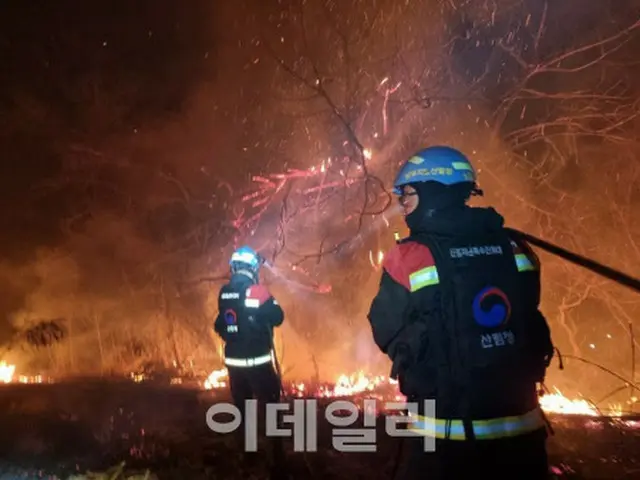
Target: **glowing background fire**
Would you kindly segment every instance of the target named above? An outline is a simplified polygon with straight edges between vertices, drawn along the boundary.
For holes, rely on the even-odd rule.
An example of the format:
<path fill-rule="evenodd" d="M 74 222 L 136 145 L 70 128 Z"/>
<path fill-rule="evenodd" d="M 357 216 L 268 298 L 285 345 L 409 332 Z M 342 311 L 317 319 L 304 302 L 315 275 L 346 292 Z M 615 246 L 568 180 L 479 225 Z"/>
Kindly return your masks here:
<path fill-rule="evenodd" d="M 363 370 L 350 375 L 346 374 L 340 374 L 334 383 L 285 382 L 284 390 L 288 397 L 340 398 L 366 395 L 369 398 L 375 398 L 387 401 L 403 401 L 405 397 L 399 391 L 397 382 L 387 377 L 379 375 L 367 375 Z M 625 412 L 621 405 L 610 405 L 605 409 L 600 409 L 586 399 L 582 398 L 570 398 L 566 396 L 557 388 L 553 388 L 553 393 L 544 394 L 540 398 L 540 403 L 544 411 L 550 413 L 571 415 L 622 417 Z M 15 376 L 16 366 L 1 360 L 0 365 L 0 383 L 42 383 L 43 379 L 39 376 L 30 377 L 22 375 Z M 205 390 L 215 390 L 224 389 L 228 387 L 227 369 L 223 368 L 212 371 L 202 385 Z M 132 377 L 136 381 L 143 381 L 144 378 Z M 629 402 L 637 402 L 638 398 L 632 397 Z M 172 384 L 179 384 L 182 382 L 172 382 Z"/>
<path fill-rule="evenodd" d="M 3 361 L 0 364 L 0 382 L 5 383 L 11 383 L 15 372 L 15 365 L 10 365 Z"/>
<path fill-rule="evenodd" d="M 299 397 L 312 397 L 323 398 L 346 397 L 365 394 L 375 397 L 377 392 L 383 393 L 382 397 L 388 401 L 401 401 L 405 399 L 398 389 L 397 382 L 384 376 L 368 376 L 362 371 L 352 375 L 343 374 L 338 377 L 335 383 L 330 385 L 322 384 L 316 386 L 303 382 L 291 382 L 284 388 L 288 395 Z M 558 389 L 554 388 L 554 393 L 548 393 L 540 397 L 540 403 L 544 411 L 551 413 L 573 415 L 599 416 L 604 415 L 612 417 L 618 417 L 623 415 L 623 408 L 619 405 L 611 405 L 605 410 L 599 409 L 586 399 L 580 398 L 569 398 L 562 394 Z M 223 368 L 212 372 L 204 383 L 204 388 L 208 390 L 226 387 L 227 370 Z"/>

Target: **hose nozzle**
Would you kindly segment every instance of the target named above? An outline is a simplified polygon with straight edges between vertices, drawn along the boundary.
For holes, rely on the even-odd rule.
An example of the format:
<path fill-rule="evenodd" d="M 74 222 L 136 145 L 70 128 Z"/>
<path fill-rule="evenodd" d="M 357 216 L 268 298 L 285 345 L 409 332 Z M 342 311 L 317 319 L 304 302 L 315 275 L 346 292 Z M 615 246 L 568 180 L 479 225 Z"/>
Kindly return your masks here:
<path fill-rule="evenodd" d="M 270 262 L 263 256 L 259 254 L 258 253 L 258 259 L 260 267 L 265 266 L 268 268 L 271 268 L 272 266 Z"/>

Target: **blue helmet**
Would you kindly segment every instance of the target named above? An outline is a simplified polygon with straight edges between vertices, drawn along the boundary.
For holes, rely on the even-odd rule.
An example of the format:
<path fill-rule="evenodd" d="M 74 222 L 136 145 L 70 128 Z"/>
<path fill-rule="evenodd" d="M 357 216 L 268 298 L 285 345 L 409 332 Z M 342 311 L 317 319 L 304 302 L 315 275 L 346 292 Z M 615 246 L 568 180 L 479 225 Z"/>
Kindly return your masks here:
<path fill-rule="evenodd" d="M 401 195 L 403 185 L 431 181 L 446 185 L 452 185 L 465 182 L 472 183 L 475 187 L 476 179 L 476 173 L 473 167 L 465 155 L 456 149 L 445 146 L 432 146 L 424 149 L 414 154 L 401 168 L 394 182 L 393 194 Z"/>
<path fill-rule="evenodd" d="M 232 272 L 235 272 L 241 270 L 247 270 L 253 273 L 256 273 L 260 267 L 262 262 L 260 255 L 251 248 L 247 246 L 243 246 L 232 253 L 229 264 Z"/>

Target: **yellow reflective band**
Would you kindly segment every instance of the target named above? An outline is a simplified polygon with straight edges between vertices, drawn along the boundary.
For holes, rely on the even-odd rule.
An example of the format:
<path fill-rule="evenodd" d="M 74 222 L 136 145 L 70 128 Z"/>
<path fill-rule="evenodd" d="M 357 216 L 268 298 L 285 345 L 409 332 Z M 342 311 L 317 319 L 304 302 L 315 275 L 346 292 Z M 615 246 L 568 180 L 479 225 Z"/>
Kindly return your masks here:
<path fill-rule="evenodd" d="M 273 357 L 273 350 L 270 354 L 264 355 L 259 357 L 239 359 L 235 358 L 225 358 L 224 363 L 229 366 L 240 367 L 250 367 L 262 365 L 271 362 Z"/>
<path fill-rule="evenodd" d="M 435 266 L 431 266 L 417 271 L 412 273 L 409 278 L 410 282 L 411 292 L 414 292 L 422 288 L 429 286 L 435 285 L 439 283 L 439 278 L 437 270 Z"/>
<path fill-rule="evenodd" d="M 247 308 L 259 308 L 260 306 L 260 302 L 258 299 L 250 298 L 246 298 L 244 303 Z"/>
<path fill-rule="evenodd" d="M 452 165 L 453 169 L 458 170 L 472 170 L 472 168 L 470 164 L 463 162 L 453 162 Z"/>
<path fill-rule="evenodd" d="M 471 422 L 475 437 L 479 440 L 487 440 L 511 437 L 529 433 L 544 427 L 546 422 L 540 409 L 535 409 L 523 415 L 484 420 L 476 420 Z M 411 432 L 423 436 L 454 440 L 465 440 L 466 437 L 462 420 L 451 420 L 439 419 L 417 416 L 410 426 Z"/>
<path fill-rule="evenodd" d="M 532 271 L 536 270 L 536 267 L 526 255 L 521 253 L 515 255 L 516 264 L 519 272 Z"/>

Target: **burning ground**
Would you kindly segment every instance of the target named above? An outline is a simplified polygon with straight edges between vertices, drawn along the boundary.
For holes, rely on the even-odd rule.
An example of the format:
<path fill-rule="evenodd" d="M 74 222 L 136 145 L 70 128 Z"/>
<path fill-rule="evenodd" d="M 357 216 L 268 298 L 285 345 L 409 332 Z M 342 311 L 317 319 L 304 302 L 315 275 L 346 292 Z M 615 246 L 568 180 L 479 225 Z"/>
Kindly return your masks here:
<path fill-rule="evenodd" d="M 125 462 L 124 472 L 115 478 L 141 478 L 180 479 L 218 478 L 222 479 L 263 478 L 268 475 L 267 460 L 261 453 L 253 463 L 245 460 L 234 436 L 217 435 L 206 428 L 205 412 L 214 403 L 229 400 L 224 369 L 212 372 L 206 379 L 170 377 L 163 382 L 138 376 L 123 380 L 83 379 L 60 382 L 39 378 L 19 378 L 0 387 L 0 421 L 3 433 L 0 443 L 2 454 L 2 479 L 69 478 L 90 470 L 104 472 Z M 619 408 L 600 413 L 584 399 L 570 399 L 556 393 L 542 397 L 542 403 L 552 423 L 555 433 L 549 445 L 553 469 L 558 478 L 611 479 L 638 478 L 640 474 L 640 418 L 622 415 Z M 339 453 L 331 448 L 331 426 L 319 416 L 318 452 L 294 453 L 292 440 L 286 439 L 287 465 L 295 478 L 373 478 L 388 479 L 397 457 L 399 440 L 387 435 L 384 429 L 384 411 L 377 411 L 377 453 Z M 393 382 L 383 377 L 370 377 L 360 373 L 351 376 L 343 375 L 333 383 L 316 384 L 296 382 L 285 385 L 288 398 L 318 398 L 320 416 L 331 399 L 348 399 L 361 406 L 365 397 L 386 400 L 402 400 Z"/>

